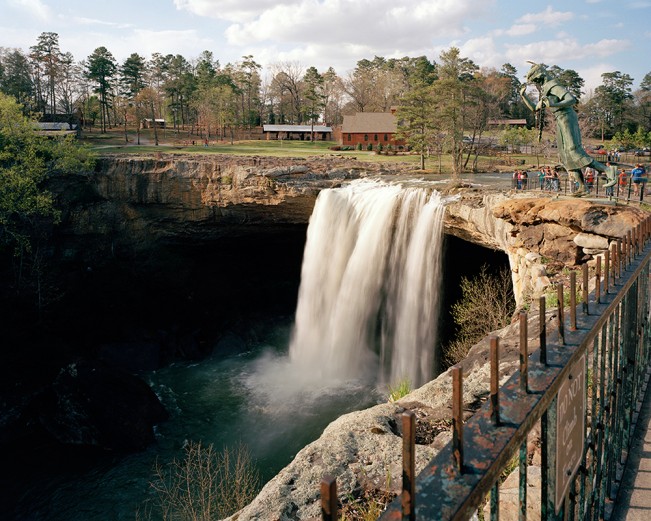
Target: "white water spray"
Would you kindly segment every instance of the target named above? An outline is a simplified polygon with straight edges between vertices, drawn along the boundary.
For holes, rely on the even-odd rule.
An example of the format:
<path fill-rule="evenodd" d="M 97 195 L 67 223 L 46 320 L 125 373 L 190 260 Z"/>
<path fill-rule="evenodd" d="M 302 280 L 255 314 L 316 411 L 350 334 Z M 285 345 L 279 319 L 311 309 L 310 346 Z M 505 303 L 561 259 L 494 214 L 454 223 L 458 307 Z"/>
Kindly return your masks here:
<path fill-rule="evenodd" d="M 290 359 L 303 377 L 315 379 L 369 379 L 394 384 L 406 378 L 414 386 L 419 386 L 432 378 L 437 361 L 435 357 L 438 325 L 442 239 L 443 206 L 439 194 L 425 189 L 358 180 L 343 188 L 322 191 L 319 195 L 309 224 L 303 262 L 295 326 L 290 347 Z"/>

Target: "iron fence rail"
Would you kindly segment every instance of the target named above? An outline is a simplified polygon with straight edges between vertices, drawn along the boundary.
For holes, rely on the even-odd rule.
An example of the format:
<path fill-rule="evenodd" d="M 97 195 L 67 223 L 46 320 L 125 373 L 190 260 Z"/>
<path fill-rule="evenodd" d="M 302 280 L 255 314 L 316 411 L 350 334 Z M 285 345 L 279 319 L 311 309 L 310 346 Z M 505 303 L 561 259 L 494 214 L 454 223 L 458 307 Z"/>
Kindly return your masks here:
<path fill-rule="evenodd" d="M 647 194 L 647 184 L 646 180 L 636 185 L 629 174 L 622 182 L 618 177 L 617 183 L 611 187 L 603 187 L 607 182 L 607 178 L 600 176 L 595 176 L 594 180 L 585 184 L 590 198 L 599 198 L 629 203 L 643 203 Z M 564 173 L 561 177 L 554 179 L 546 178 L 542 181 L 535 175 L 525 179 L 510 179 L 510 188 L 518 191 L 541 192 L 551 194 L 571 195 L 577 191 L 578 185 Z M 502 186 L 506 186 L 508 181 L 506 178 Z"/>
<path fill-rule="evenodd" d="M 539 332 L 534 352 L 529 352 L 528 313 L 520 313 L 520 368 L 500 387 L 498 382 L 499 340 L 491 337 L 490 350 L 491 378 L 489 399 L 465 424 L 462 417 L 463 375 L 459 365 L 451 369 L 453 380 L 453 438 L 416 477 L 414 470 L 414 417 L 408 410 L 403 419 L 403 491 L 379 519 L 386 521 L 408 520 L 413 521 L 471 519 L 479 509 L 486 509 L 491 520 L 499 519 L 499 486 L 505 470 L 514 457 L 518 457 L 519 487 L 519 519 L 526 519 L 530 495 L 539 493 L 540 517 L 545 520 L 596 520 L 606 518 L 615 498 L 630 444 L 640 398 L 646 390 L 650 364 L 650 308 L 649 280 L 651 257 L 651 221 L 647 219 L 616 242 L 596 262 L 593 291 L 589 292 L 588 266 L 583 266 L 580 289 L 577 285 L 576 272 L 571 273 L 568 291 L 559 283 L 557 288 L 556 322 L 552 328 L 547 328 L 547 301 L 543 296 L 538 303 Z M 526 485 L 530 454 L 527 450 L 528 436 L 537 425 L 541 429 L 541 487 L 538 491 Z M 559 391 L 568 387 L 582 390 L 584 409 L 582 413 L 559 427 L 559 418 L 565 414 L 566 394 L 559 407 Z M 337 519 L 336 480 L 327 477 L 322 483 L 322 517 L 324 521 Z M 575 461 L 565 461 L 561 454 L 567 454 L 568 429 L 579 433 L 582 446 Z"/>

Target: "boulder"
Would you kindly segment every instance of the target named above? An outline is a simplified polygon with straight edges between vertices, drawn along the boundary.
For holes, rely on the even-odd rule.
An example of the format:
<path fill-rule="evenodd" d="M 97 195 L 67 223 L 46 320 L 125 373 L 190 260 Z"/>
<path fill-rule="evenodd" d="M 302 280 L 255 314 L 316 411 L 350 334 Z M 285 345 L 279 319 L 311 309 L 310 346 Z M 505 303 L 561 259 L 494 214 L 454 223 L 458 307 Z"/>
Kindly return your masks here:
<path fill-rule="evenodd" d="M 521 228 L 551 222 L 572 230 L 576 233 L 585 232 L 613 239 L 625 237 L 626 232 L 638 224 L 647 214 L 641 209 L 629 206 L 593 202 L 585 200 L 567 199 L 532 198 L 514 198 L 503 201 L 492 208 L 494 217 L 504 220 Z"/>
<path fill-rule="evenodd" d="M 575 234 L 571 229 L 553 222 L 541 223 L 536 226 L 523 227 L 519 230 L 518 241 L 526 250 L 538 252 L 542 256 L 553 259 L 568 264 L 575 264 L 580 257 L 579 249 L 573 241 Z"/>
<path fill-rule="evenodd" d="M 576 245 L 584 249 L 599 250 L 607 250 L 609 246 L 609 240 L 605 237 L 598 235 L 587 233 L 581 232 L 576 235 L 573 240 Z"/>
<path fill-rule="evenodd" d="M 37 405 L 39 422 L 49 434 L 61 443 L 94 446 L 105 449 L 127 451 L 144 449 L 154 438 L 153 426 L 167 419 L 167 413 L 155 394 L 144 381 L 121 370 L 93 362 L 78 362 L 63 368 L 49 389 L 45 391 Z"/>

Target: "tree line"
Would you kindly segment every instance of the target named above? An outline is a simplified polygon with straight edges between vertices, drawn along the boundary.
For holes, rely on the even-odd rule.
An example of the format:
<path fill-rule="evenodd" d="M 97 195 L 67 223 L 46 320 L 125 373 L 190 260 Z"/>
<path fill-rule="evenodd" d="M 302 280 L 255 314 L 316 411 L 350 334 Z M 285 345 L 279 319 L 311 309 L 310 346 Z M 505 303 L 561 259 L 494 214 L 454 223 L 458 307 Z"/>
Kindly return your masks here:
<path fill-rule="evenodd" d="M 401 107 L 402 134 L 412 146 L 433 150 L 444 145 L 441 136 L 446 135 L 446 146 L 454 156 L 461 154 L 463 147 L 450 144 L 449 127 L 461 129 L 455 139 L 462 139 L 465 132 L 481 133 L 489 118 L 532 118 L 519 98 L 518 70 L 508 62 L 498 70 L 480 67 L 454 47 L 441 53 L 438 62 L 424 56 L 414 57 L 361 59 L 345 77 L 340 75 L 331 67 L 322 71 L 293 62 L 275 63 L 264 72 L 253 56 L 243 56 L 239 62 L 222 65 L 208 49 L 192 59 L 179 55 L 153 53 L 149 58 L 133 53 L 120 64 L 105 46 L 97 47 L 91 55 L 80 61 L 61 49 L 57 32 L 43 32 L 29 50 L 0 48 L 0 91 L 12 96 L 30 113 L 50 114 L 75 114 L 84 125 L 102 130 L 122 125 L 137 125 L 144 119 L 163 118 L 176 129 L 183 128 L 198 135 L 228 137 L 236 130 L 245 131 L 262 124 L 306 124 L 318 122 L 336 126 L 342 122 L 344 114 L 359 112 L 387 112 L 393 107 Z M 633 92 L 633 78 L 619 70 L 602 74 L 602 84 L 584 98 L 584 80 L 573 70 L 552 66 L 551 71 L 581 102 L 580 111 L 584 135 L 608 139 L 619 133 L 651 132 L 651 73 L 646 74 L 637 91 Z"/>

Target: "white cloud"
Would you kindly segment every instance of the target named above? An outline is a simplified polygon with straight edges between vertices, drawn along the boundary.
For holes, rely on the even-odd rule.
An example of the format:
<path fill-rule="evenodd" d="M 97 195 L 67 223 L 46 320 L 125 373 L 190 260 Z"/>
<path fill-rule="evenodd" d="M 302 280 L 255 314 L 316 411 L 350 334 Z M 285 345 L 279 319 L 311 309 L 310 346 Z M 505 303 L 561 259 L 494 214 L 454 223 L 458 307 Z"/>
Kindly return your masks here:
<path fill-rule="evenodd" d="M 630 47 L 631 42 L 624 40 L 603 39 L 594 43 L 582 44 L 574 39 L 567 38 L 560 40 L 552 40 L 533 42 L 523 45 L 506 45 L 506 59 L 522 70 L 528 70 L 527 61 L 541 62 L 550 65 L 557 65 L 562 68 L 575 68 L 574 63 L 592 63 L 595 58 L 603 58 L 617 54 Z M 587 67 L 583 66 L 581 70 L 585 71 L 598 70 L 604 72 L 603 64 L 596 64 Z M 587 83 L 589 78 L 583 75 L 577 70 Z"/>
<path fill-rule="evenodd" d="M 73 17 L 72 20 L 73 23 L 86 26 L 91 25 L 97 25 L 101 26 L 114 27 L 120 29 L 125 29 L 134 27 L 133 24 L 118 23 L 105 21 L 97 19 L 90 18 L 84 17 Z"/>
<path fill-rule="evenodd" d="M 8 4 L 13 7 L 25 11 L 30 15 L 42 20 L 47 20 L 51 16 L 49 7 L 40 0 L 9 0 Z"/>
<path fill-rule="evenodd" d="M 524 15 L 517 20 L 516 23 L 527 24 L 542 24 L 554 26 L 572 20 L 575 15 L 571 12 L 566 12 L 556 11 L 549 5 L 544 11 L 537 13 L 529 13 Z"/>
<path fill-rule="evenodd" d="M 279 5 L 284 5 L 289 7 L 298 6 L 303 3 L 303 0 L 191 0 L 174 0 L 175 7 L 180 10 L 186 10 L 196 15 L 203 16 L 236 22 L 248 21 L 257 17 L 260 13 L 273 8 Z"/>
<path fill-rule="evenodd" d="M 193 13 L 229 21 L 231 25 L 226 29 L 225 34 L 229 44 L 236 46 L 256 45 L 265 42 L 277 42 L 281 45 L 288 44 L 305 47 L 309 45 L 329 45 L 340 48 L 346 45 L 368 46 L 374 49 L 374 54 L 381 54 L 394 50 L 405 54 L 415 47 L 421 47 L 434 38 L 455 38 L 467 33 L 466 22 L 488 13 L 497 0 L 483 1 L 480 8 L 471 0 L 412 0 L 408 6 L 398 5 L 392 0 L 246 0 L 174 0 L 176 7 Z"/>
<path fill-rule="evenodd" d="M 627 40 L 603 39 L 595 43 L 587 44 L 583 46 L 584 54 L 580 58 L 589 58 L 593 56 L 597 56 L 604 57 L 619 53 L 631 47 L 631 42 Z"/>
<path fill-rule="evenodd" d="M 529 34 L 535 32 L 538 28 L 536 24 L 516 24 L 512 26 L 512 27 L 505 31 L 505 34 L 512 36 L 521 36 Z"/>
<path fill-rule="evenodd" d="M 499 68 L 504 62 L 501 58 L 500 54 L 496 48 L 495 43 L 492 38 L 487 36 L 485 37 L 470 39 L 463 43 L 456 45 L 460 50 L 462 56 L 471 59 L 477 65 L 481 67 L 495 68 Z"/>
<path fill-rule="evenodd" d="M 385 49 L 401 47 L 407 50 L 414 46 L 419 46 L 435 37 L 458 37 L 466 32 L 465 20 L 482 14 L 470 0 L 442 0 L 437 2 L 418 0 L 409 9 L 395 6 L 391 0 L 325 0 L 318 2 L 311 0 L 297 0 L 291 4 L 281 3 L 260 12 L 254 19 L 232 24 L 226 31 L 227 40 L 234 45 L 244 45 L 250 42 L 276 41 L 285 42 L 307 42 L 337 46 L 354 44 L 368 45 L 376 49 L 376 54 L 382 53 Z"/>
<path fill-rule="evenodd" d="M 595 88 L 602 84 L 601 74 L 616 70 L 612 64 L 608 63 L 598 63 L 588 67 L 580 68 L 577 72 L 581 78 L 585 80 L 584 91 L 588 97 L 594 92 Z"/>
<path fill-rule="evenodd" d="M 26 31 L 22 28 L 18 28 L 6 26 L 0 26 L 0 47 L 4 47 L 12 49 L 14 48 L 21 49 L 24 51 L 28 49 L 35 44 L 37 37 L 40 33 L 35 30 Z"/>

